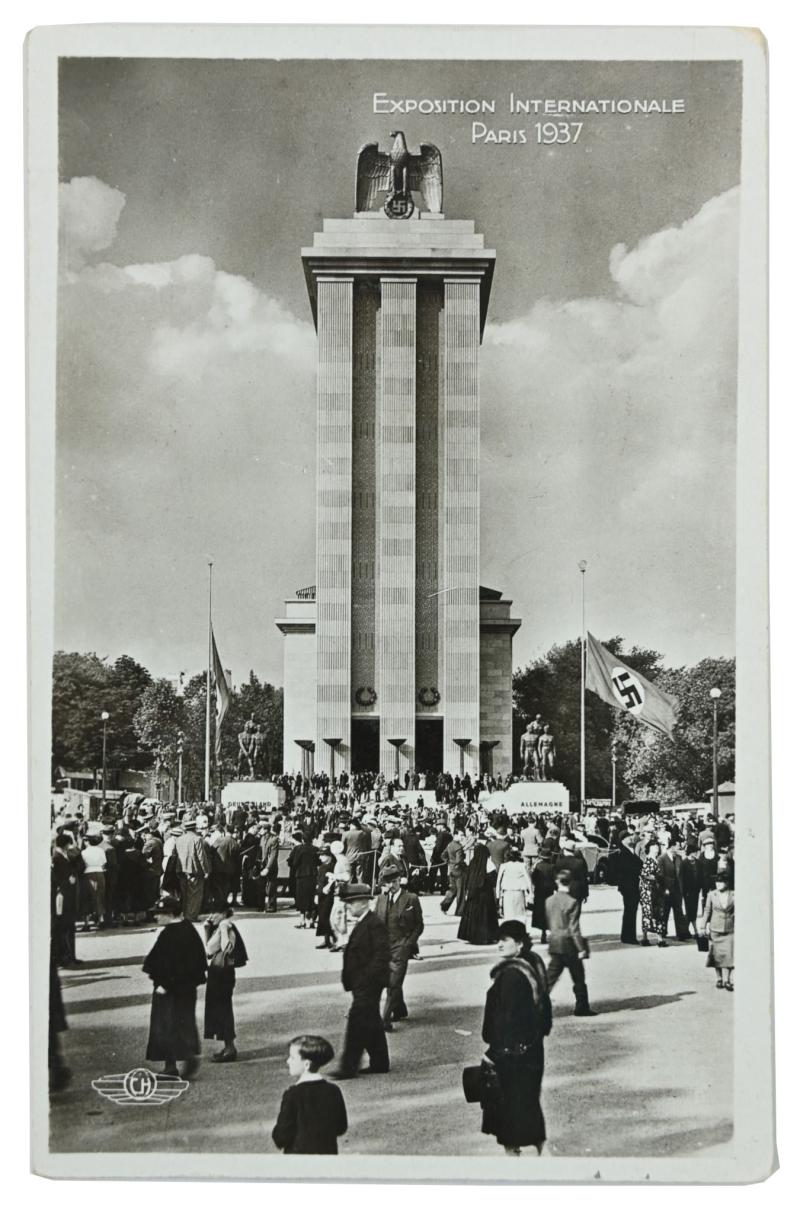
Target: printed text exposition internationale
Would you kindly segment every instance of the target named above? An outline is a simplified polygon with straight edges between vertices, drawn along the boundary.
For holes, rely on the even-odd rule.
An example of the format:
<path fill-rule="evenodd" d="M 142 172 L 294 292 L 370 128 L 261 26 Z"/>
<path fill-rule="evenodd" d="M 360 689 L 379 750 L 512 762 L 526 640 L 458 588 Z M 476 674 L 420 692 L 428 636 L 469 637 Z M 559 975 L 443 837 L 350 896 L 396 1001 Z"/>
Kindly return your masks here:
<path fill-rule="evenodd" d="M 509 95 L 507 112 L 513 114 L 567 115 L 574 114 L 683 114 L 687 103 L 681 98 L 664 99 L 646 98 L 519 98 L 513 92 Z M 377 91 L 373 96 L 373 113 L 380 114 L 492 114 L 497 112 L 497 100 L 472 98 L 462 99 L 394 98 Z"/>

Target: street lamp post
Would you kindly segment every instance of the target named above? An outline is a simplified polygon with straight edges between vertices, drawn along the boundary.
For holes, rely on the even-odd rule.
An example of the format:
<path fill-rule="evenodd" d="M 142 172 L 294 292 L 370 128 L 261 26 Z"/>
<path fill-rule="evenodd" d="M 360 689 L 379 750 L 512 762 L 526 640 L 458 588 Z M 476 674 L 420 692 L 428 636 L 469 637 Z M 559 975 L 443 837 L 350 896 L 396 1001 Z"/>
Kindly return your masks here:
<path fill-rule="evenodd" d="M 101 711 L 101 719 L 103 724 L 102 745 L 102 813 L 105 814 L 106 800 L 106 760 L 107 738 L 107 724 L 110 714 L 106 711 Z"/>
<path fill-rule="evenodd" d="M 182 732 L 179 732 L 177 749 L 178 759 L 178 774 L 177 803 L 180 808 L 182 802 L 182 774 L 183 746 L 184 736 Z"/>
<path fill-rule="evenodd" d="M 616 751 L 612 749 L 611 757 L 612 771 L 612 781 L 611 804 L 612 812 L 616 812 L 616 772 L 617 756 Z"/>
<path fill-rule="evenodd" d="M 709 694 L 712 700 L 713 708 L 712 765 L 712 812 L 714 819 L 718 820 L 718 703 L 721 696 L 721 690 L 715 687 L 711 689 Z"/>
<path fill-rule="evenodd" d="M 585 707 L 586 648 L 585 590 L 585 577 L 587 566 L 586 560 L 579 560 L 578 567 L 580 572 L 581 596 L 581 637 L 580 641 L 581 661 L 581 689 L 580 712 L 580 794 L 579 811 L 581 816 L 585 814 L 586 777 Z"/>

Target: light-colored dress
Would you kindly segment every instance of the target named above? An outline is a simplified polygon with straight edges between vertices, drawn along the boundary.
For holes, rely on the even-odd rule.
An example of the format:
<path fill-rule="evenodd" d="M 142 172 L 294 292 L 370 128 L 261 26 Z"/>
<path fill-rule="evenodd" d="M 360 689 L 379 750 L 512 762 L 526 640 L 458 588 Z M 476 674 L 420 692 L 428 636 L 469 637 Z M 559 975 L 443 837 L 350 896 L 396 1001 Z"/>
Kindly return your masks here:
<path fill-rule="evenodd" d="M 722 893 L 715 889 L 709 892 L 703 916 L 703 925 L 707 927 L 710 940 L 709 963 L 718 969 L 729 969 L 734 967 L 734 893 L 731 889 Z"/>
<path fill-rule="evenodd" d="M 533 890 L 531 879 L 525 866 L 520 860 L 504 861 L 500 866 L 497 877 L 496 892 L 503 920 L 515 919 L 527 923 L 527 903 L 532 898 Z"/>

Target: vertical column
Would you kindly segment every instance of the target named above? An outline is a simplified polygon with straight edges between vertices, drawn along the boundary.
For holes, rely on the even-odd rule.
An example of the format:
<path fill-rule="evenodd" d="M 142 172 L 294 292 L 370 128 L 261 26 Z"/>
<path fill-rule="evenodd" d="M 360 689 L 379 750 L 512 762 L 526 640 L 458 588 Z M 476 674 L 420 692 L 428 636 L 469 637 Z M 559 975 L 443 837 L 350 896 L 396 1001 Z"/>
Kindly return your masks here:
<path fill-rule="evenodd" d="M 414 764 L 415 716 L 415 475 L 416 280 L 381 278 L 381 349 L 378 474 L 379 492 L 378 506 L 379 562 L 376 656 L 378 671 L 378 707 L 380 714 L 380 770 L 390 779 L 394 778 L 397 758 L 391 739 L 405 739 L 399 750 L 400 775 Z"/>
<path fill-rule="evenodd" d="M 478 279 L 445 280 L 442 384 L 443 486 L 443 526 L 444 578 L 441 601 L 442 613 L 444 748 L 444 768 L 455 775 L 460 769 L 462 748 L 464 769 L 474 776 L 479 770 L 480 711 L 479 550 L 479 503 L 480 435 L 479 395 L 480 291 Z"/>
<path fill-rule="evenodd" d="M 340 739 L 334 755 L 335 773 L 349 768 L 351 705 L 351 502 L 352 458 L 352 336 L 353 278 L 319 278 L 318 287 L 317 496 L 317 582 L 316 586 L 317 730 L 316 750 L 328 754 L 327 740 Z"/>
<path fill-rule="evenodd" d="M 371 694 L 377 687 L 375 648 L 376 606 L 376 405 L 377 385 L 376 354 L 379 337 L 380 297 L 378 283 L 361 281 L 354 285 L 353 352 L 352 574 L 351 679 L 353 696 L 351 702 L 354 716 L 378 716 L 379 702 L 371 703 Z"/>
<path fill-rule="evenodd" d="M 416 380 L 416 663 L 416 715 L 438 716 L 440 712 L 435 693 L 441 694 L 439 659 L 439 591 L 440 587 L 439 528 L 439 349 L 442 291 L 440 283 L 420 281 L 418 286 Z M 417 753 L 418 771 L 432 770 L 419 765 L 420 757 Z"/>

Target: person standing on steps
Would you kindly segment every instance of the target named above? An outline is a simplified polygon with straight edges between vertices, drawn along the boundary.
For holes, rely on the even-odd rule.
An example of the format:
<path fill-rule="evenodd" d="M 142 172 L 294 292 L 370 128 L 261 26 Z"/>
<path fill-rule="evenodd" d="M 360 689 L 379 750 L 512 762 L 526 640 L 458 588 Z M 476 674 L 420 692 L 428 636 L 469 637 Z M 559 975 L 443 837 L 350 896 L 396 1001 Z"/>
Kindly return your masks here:
<path fill-rule="evenodd" d="M 548 989 L 552 990 L 564 970 L 568 969 L 572 979 L 576 1005 L 574 1015 L 579 1016 L 592 1016 L 597 1013 L 590 1008 L 584 968 L 584 963 L 589 957 L 588 945 L 580 930 L 580 915 L 581 903 L 570 893 L 573 881 L 571 872 L 565 868 L 556 873 L 556 892 L 547 899 L 546 906 L 547 925 L 549 933 L 549 952 L 550 958 L 547 971 Z"/>

